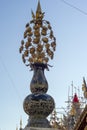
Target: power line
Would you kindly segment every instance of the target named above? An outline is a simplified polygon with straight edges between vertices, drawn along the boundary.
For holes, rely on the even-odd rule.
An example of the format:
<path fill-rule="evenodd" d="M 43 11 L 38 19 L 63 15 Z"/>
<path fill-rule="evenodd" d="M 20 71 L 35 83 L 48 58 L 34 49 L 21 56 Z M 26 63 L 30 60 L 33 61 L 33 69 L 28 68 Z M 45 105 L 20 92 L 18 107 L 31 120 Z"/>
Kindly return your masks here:
<path fill-rule="evenodd" d="M 0 60 L 3 67 L 5 71 L 6 72 L 9 79 L 11 83 L 13 88 L 14 88 L 15 91 L 18 96 L 18 97 L 20 100 L 21 102 L 21 98 L 18 91 L 12 78 L 9 72 L 8 71 L 6 66 L 1 57 L 0 55 Z"/>
<path fill-rule="evenodd" d="M 61 0 L 62 2 L 71 7 L 83 14 L 86 15 L 87 15 L 87 12 L 86 12 L 75 6 L 69 3 L 64 0 Z"/>

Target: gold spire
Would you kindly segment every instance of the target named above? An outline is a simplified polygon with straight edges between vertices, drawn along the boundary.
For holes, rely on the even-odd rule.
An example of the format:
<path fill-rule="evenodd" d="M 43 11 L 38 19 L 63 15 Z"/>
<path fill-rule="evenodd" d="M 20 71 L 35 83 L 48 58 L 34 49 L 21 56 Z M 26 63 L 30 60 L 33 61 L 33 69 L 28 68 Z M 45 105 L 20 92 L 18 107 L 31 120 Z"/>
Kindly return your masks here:
<path fill-rule="evenodd" d="M 38 0 L 38 3 L 36 12 L 41 13 L 42 12 L 40 2 L 40 0 Z"/>
<path fill-rule="evenodd" d="M 42 20 L 44 16 L 44 13 L 42 13 L 41 4 L 40 6 L 40 1 L 38 0 L 38 3 L 36 13 L 36 19 Z"/>
<path fill-rule="evenodd" d="M 34 14 L 34 13 L 31 9 L 31 12 L 33 20 L 42 20 L 44 16 L 44 13 L 42 13 L 41 4 L 40 6 L 40 1 L 38 0 L 38 6 L 37 4 L 36 14 Z"/>

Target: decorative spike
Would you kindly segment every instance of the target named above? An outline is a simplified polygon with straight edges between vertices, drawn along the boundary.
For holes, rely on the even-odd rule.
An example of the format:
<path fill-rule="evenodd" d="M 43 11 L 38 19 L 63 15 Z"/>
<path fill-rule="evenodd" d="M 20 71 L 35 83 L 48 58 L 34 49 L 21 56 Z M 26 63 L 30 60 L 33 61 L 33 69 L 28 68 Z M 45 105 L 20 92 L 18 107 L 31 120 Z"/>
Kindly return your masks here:
<path fill-rule="evenodd" d="M 39 0 L 38 1 L 38 3 L 36 12 L 38 13 L 42 13 L 40 2 Z"/>
<path fill-rule="evenodd" d="M 34 13 L 31 9 L 32 18 L 34 19 L 35 17 Z"/>
<path fill-rule="evenodd" d="M 82 90 L 83 91 L 85 92 L 87 88 L 86 82 L 84 76 L 83 79 Z"/>
<path fill-rule="evenodd" d="M 84 76 L 83 78 L 83 82 L 86 88 L 86 82 Z"/>

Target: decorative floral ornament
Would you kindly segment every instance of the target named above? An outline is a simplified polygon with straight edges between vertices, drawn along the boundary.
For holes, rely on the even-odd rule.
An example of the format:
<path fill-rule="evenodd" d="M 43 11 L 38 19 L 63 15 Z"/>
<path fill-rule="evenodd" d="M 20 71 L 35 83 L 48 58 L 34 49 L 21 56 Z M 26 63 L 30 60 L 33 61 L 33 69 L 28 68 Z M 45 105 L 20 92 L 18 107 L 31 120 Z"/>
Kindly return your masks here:
<path fill-rule="evenodd" d="M 49 59 L 53 59 L 54 55 L 54 52 L 56 48 L 56 38 L 54 37 L 52 29 L 49 22 L 43 19 L 44 17 L 44 13 L 42 13 L 41 9 L 40 2 L 38 2 L 37 10 L 36 11 L 36 15 L 35 15 L 32 10 L 32 18 L 34 18 L 30 21 L 31 22 L 26 24 L 26 29 L 24 33 L 24 40 L 21 41 L 21 45 L 19 51 L 21 54 L 22 52 L 22 57 L 23 61 L 26 65 L 37 63 L 44 63 L 44 64 L 48 63 Z"/>

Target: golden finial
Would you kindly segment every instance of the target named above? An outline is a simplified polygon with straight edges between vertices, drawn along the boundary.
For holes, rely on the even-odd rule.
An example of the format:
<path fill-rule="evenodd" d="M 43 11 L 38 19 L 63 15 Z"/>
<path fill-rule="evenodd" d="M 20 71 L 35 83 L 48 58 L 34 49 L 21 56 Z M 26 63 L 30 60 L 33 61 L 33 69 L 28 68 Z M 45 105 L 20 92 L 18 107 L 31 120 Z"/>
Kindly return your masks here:
<path fill-rule="evenodd" d="M 40 1 L 38 1 L 38 3 L 36 13 L 36 19 L 42 20 L 44 16 L 44 13 L 42 13 L 41 4 L 40 6 Z"/>
<path fill-rule="evenodd" d="M 44 13 L 42 13 L 41 4 L 40 6 L 40 1 L 38 1 L 37 9 L 36 12 L 36 16 L 32 10 L 31 9 L 32 18 L 35 20 L 42 20 L 44 16 Z"/>
<path fill-rule="evenodd" d="M 38 1 L 37 9 L 36 12 L 36 16 L 31 10 L 33 20 L 32 20 L 28 23 L 26 25 L 26 29 L 24 33 L 24 40 L 21 41 L 21 47 L 19 48 L 19 52 L 22 53 L 22 58 L 23 62 L 27 65 L 25 66 L 28 66 L 30 62 L 30 64 L 39 63 L 47 64 L 49 60 L 49 59 L 53 59 L 54 55 L 54 52 L 56 48 L 56 39 L 53 34 L 52 28 L 49 21 L 43 20 L 44 14 L 44 12 L 43 14 L 41 8 L 40 4 L 40 1 Z"/>
<path fill-rule="evenodd" d="M 40 4 L 40 0 L 38 0 L 38 3 L 36 12 L 41 13 L 42 13 L 41 5 Z"/>

